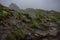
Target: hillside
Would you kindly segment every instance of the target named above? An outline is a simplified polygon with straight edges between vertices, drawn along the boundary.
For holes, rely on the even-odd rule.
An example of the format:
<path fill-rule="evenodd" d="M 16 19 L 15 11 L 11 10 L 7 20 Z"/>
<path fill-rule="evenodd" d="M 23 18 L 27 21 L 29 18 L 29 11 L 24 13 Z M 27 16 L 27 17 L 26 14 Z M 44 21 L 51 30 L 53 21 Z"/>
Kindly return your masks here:
<path fill-rule="evenodd" d="M 52 10 L 53 11 L 47 11 L 39 9 L 33 9 L 29 8 L 24 10 L 20 10 L 23 12 L 19 12 L 15 10 L 4 6 L 0 4 L 0 40 L 60 40 L 60 13 Z"/>

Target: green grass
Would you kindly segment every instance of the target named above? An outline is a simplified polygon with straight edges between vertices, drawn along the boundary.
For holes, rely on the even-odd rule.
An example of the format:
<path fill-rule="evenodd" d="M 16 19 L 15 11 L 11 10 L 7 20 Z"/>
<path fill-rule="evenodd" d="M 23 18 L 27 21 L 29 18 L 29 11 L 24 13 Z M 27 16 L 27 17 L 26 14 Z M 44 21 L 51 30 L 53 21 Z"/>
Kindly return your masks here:
<path fill-rule="evenodd" d="M 5 13 L 1 11 L 0 14 L 0 20 L 4 19 L 5 18 L 9 15 L 9 13 Z"/>
<path fill-rule="evenodd" d="M 53 20 L 55 22 L 60 26 L 60 16 L 58 15 L 54 16 L 49 16 L 49 18 Z"/>
<path fill-rule="evenodd" d="M 6 40 L 15 40 L 13 39 L 19 40 L 24 39 L 25 35 L 26 35 L 22 29 L 20 28 L 15 29 L 11 30 L 11 35 L 7 35 Z"/>
<path fill-rule="evenodd" d="M 3 10 L 3 7 L 0 3 L 0 11 Z"/>
<path fill-rule="evenodd" d="M 34 26 L 38 26 L 38 21 L 36 20 L 32 20 L 33 27 Z"/>
<path fill-rule="evenodd" d="M 34 33 L 35 31 L 33 28 L 29 27 L 26 28 L 31 32 Z"/>

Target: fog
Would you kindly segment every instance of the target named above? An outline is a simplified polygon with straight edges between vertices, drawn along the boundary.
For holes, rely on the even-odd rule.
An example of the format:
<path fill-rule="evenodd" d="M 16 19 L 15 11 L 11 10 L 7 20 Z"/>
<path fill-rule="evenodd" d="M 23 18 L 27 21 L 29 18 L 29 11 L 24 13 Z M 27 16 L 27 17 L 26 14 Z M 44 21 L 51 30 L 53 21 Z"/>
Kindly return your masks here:
<path fill-rule="evenodd" d="M 16 3 L 19 7 L 23 9 L 28 8 L 36 8 L 40 9 L 51 10 L 60 11 L 60 0 L 0 0 L 0 3 L 6 6 L 8 6 L 12 3 Z"/>

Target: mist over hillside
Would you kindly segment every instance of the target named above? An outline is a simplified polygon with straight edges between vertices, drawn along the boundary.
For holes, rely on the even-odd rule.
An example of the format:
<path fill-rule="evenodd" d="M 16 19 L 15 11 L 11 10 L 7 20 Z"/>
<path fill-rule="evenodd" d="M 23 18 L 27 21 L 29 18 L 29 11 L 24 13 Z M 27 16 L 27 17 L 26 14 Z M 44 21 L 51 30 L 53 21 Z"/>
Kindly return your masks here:
<path fill-rule="evenodd" d="M 60 13 L 60 0 L 0 0 L 0 4 L 1 3 L 6 6 L 8 6 L 12 3 L 14 3 L 18 5 L 19 7 L 19 8 L 23 9 L 28 8 L 34 8 L 47 10 L 52 10 L 59 11 Z"/>

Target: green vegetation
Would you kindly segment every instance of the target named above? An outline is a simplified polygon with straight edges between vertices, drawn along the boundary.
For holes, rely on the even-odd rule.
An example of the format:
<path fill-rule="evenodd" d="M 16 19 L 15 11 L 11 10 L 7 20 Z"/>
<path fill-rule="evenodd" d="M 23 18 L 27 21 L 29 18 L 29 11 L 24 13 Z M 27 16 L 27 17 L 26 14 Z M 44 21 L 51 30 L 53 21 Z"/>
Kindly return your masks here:
<path fill-rule="evenodd" d="M 0 15 L 0 20 L 1 20 L 5 18 L 10 14 L 6 12 L 2 12 L 1 10 Z"/>
<path fill-rule="evenodd" d="M 3 10 L 3 7 L 0 3 L 0 11 Z"/>
<path fill-rule="evenodd" d="M 48 28 L 47 23 L 46 23 L 42 22 L 44 23 L 39 24 L 45 28 Z"/>
<path fill-rule="evenodd" d="M 31 20 L 33 19 L 30 17 L 28 13 L 22 14 L 27 17 L 26 18 L 30 19 Z"/>
<path fill-rule="evenodd" d="M 58 15 L 54 16 L 49 16 L 49 18 L 50 18 L 54 21 L 59 25 L 60 25 L 60 16 Z"/>
<path fill-rule="evenodd" d="M 11 30 L 11 34 L 7 35 L 6 40 L 20 40 L 24 38 L 26 34 L 24 32 L 21 28 L 19 28 Z"/>
<path fill-rule="evenodd" d="M 35 31 L 33 28 L 29 27 L 27 27 L 27 31 L 28 30 L 32 33 L 36 32 Z"/>
<path fill-rule="evenodd" d="M 34 26 L 38 26 L 38 24 L 37 20 L 32 20 L 33 27 Z"/>
<path fill-rule="evenodd" d="M 6 40 L 21 40 L 24 39 L 26 37 L 26 35 L 28 35 L 28 32 L 34 34 L 34 37 L 36 32 L 36 31 L 40 31 L 45 29 L 47 30 L 49 26 L 51 26 L 49 25 L 49 22 L 54 23 L 50 25 L 53 25 L 55 23 L 60 26 L 60 14 L 59 13 L 54 11 L 54 13 L 51 13 L 50 11 L 44 11 L 44 10 L 40 10 L 40 9 L 32 9 L 32 8 L 30 9 L 30 8 L 24 10 L 19 10 L 19 12 L 15 10 L 15 11 L 13 9 L 9 9 L 9 8 L 3 9 L 4 7 L 2 5 L 0 5 L 0 20 L 6 19 L 6 25 L 4 25 L 5 26 L 8 25 L 9 28 L 11 27 L 11 29 L 9 29 L 10 31 L 9 31 L 10 33 L 7 35 Z M 31 17 L 29 13 L 31 13 L 32 15 Z M 37 15 L 34 15 L 34 13 Z M 36 18 L 33 18 L 33 17 L 36 17 Z M 5 23 L 4 20 L 3 23 Z M 8 23 L 10 24 L 8 25 Z M 7 19 L 10 19 L 10 20 Z M 8 22 L 11 21 L 11 22 Z M 18 26 L 18 27 L 15 26 Z M 40 32 L 38 33 L 39 34 Z M 49 13 L 47 14 L 47 13 Z M 11 16 L 10 15 L 11 14 Z M 50 19 L 52 19 L 50 20 Z M 3 24 L 2 25 L 3 26 Z M 20 27 L 20 26 L 22 26 Z M 3 27 L 3 28 L 5 28 Z M 13 28 L 13 27 L 15 27 Z M 37 30 L 35 31 L 35 30 Z M 14 13 L 15 13 L 15 14 Z M 33 14 L 32 14 L 33 13 Z M 7 20 L 8 20 L 8 21 Z M 55 25 L 54 25 L 55 26 Z M 53 26 L 52 26 L 53 27 Z M 19 27 L 19 28 L 18 27 Z M 6 28 L 7 29 L 7 28 Z M 26 29 L 26 30 L 25 29 Z"/>
<path fill-rule="evenodd" d="M 30 19 L 23 19 L 22 22 L 27 23 L 31 22 L 30 21 Z"/>

